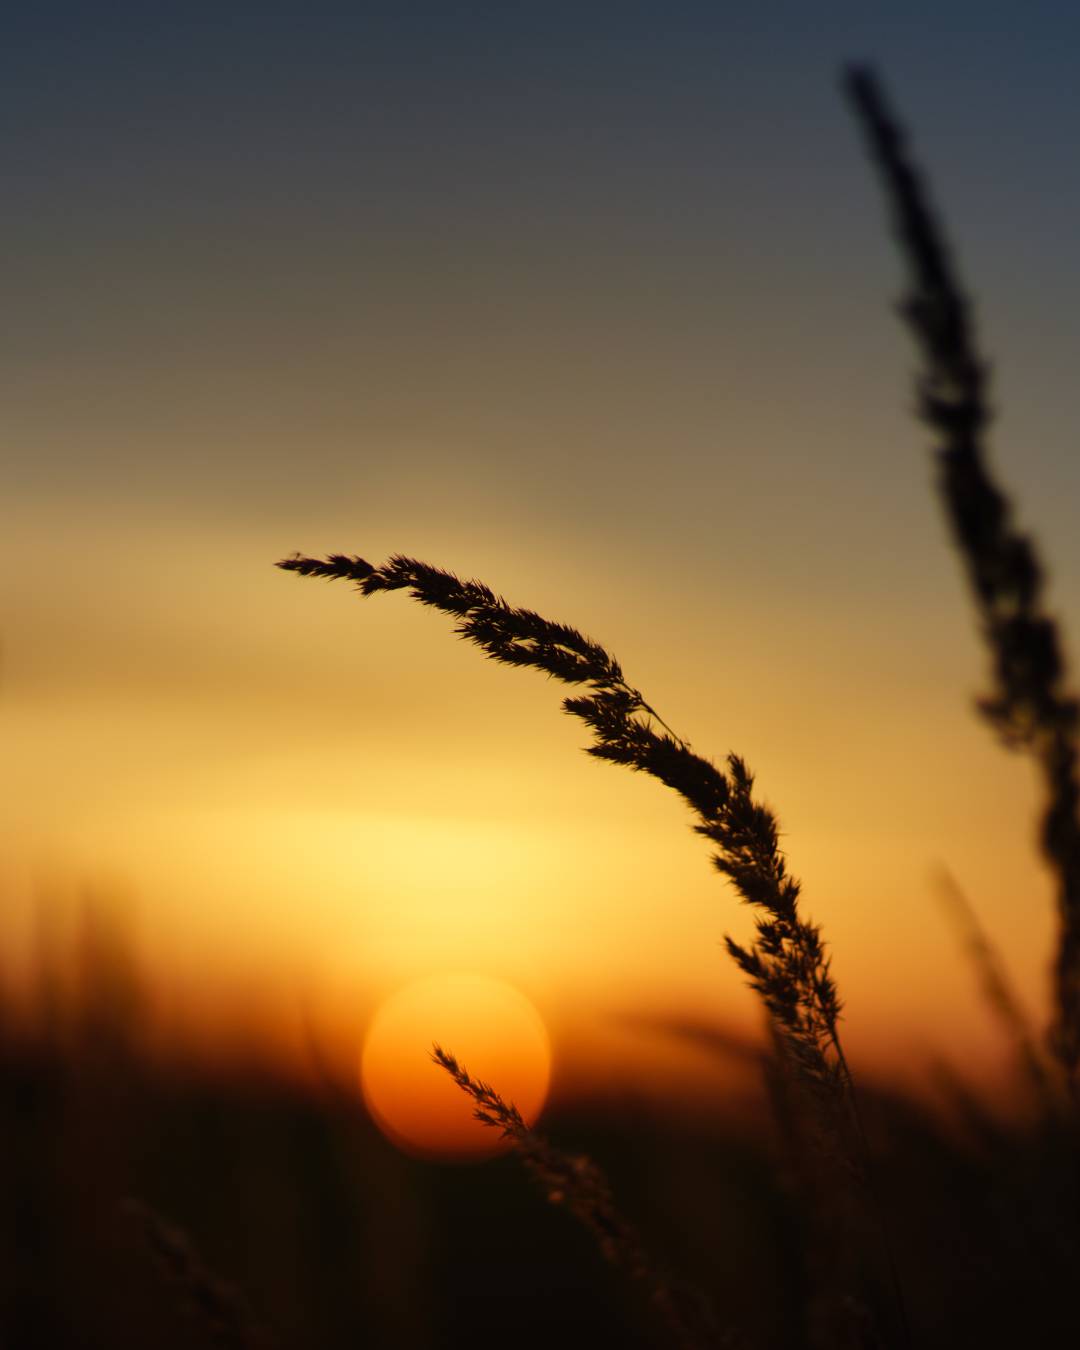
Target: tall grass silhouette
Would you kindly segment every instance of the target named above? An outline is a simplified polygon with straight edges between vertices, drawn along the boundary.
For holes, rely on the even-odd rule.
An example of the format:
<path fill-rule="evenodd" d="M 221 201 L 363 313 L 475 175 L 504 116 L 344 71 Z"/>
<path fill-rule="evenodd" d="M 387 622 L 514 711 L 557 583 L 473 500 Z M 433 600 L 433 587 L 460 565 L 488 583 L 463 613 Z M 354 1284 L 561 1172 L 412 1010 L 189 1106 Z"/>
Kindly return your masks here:
<path fill-rule="evenodd" d="M 322 560 L 296 555 L 277 564 L 303 576 L 352 581 L 363 596 L 405 589 L 413 599 L 457 618 L 456 634 L 480 647 L 489 658 L 511 666 L 535 668 L 564 683 L 587 687 L 588 694 L 563 699 L 563 711 L 582 720 L 593 734 L 589 755 L 650 775 L 682 796 L 695 817 L 694 830 L 716 846 L 712 861 L 746 903 L 758 910 L 755 940 L 746 947 L 727 937 L 727 950 L 761 998 L 785 1054 L 801 1082 L 838 1125 L 851 1117 L 852 1079 L 839 1034 L 841 1003 L 819 926 L 804 917 L 799 906 L 800 884 L 790 873 L 779 845 L 779 824 L 773 811 L 754 796 L 754 778 L 742 757 L 729 753 L 724 772 L 673 731 L 638 689 L 629 684 L 617 659 L 574 627 L 545 619 L 534 611 L 512 606 L 487 586 L 401 555 L 377 567 L 358 557 L 334 555 Z"/>
<path fill-rule="evenodd" d="M 694 830 L 713 845 L 713 864 L 755 914 L 755 934 L 749 944 L 726 938 L 727 952 L 759 997 L 767 1016 L 772 1046 L 774 1099 L 798 1158 L 814 1251 L 807 1264 L 818 1287 L 809 1295 L 809 1343 L 824 1346 L 906 1343 L 909 1337 L 895 1265 L 891 1265 L 895 1318 L 883 1315 L 860 1240 L 882 1227 L 869 1174 L 869 1150 L 840 1030 L 842 1003 L 820 927 L 803 913 L 799 886 L 780 848 L 778 818 L 756 793 L 753 773 L 739 755 L 729 752 L 721 768 L 671 729 L 607 650 L 578 629 L 510 604 L 485 584 L 399 554 L 379 566 L 343 553 L 317 558 L 296 554 L 277 565 L 302 576 L 352 582 L 363 597 L 396 590 L 455 619 L 455 633 L 501 664 L 533 668 L 582 691 L 563 698 L 562 709 L 585 724 L 591 736 L 589 755 L 649 775 L 679 794 L 692 812 Z M 913 332 L 923 364 L 917 382 L 919 415 L 934 433 L 940 496 L 969 581 L 992 667 L 993 687 L 977 708 L 1007 745 L 1030 752 L 1046 786 L 1040 839 L 1057 884 L 1058 941 L 1054 964 L 1054 1015 L 1049 1040 L 1052 1066 L 1031 1039 L 990 943 L 955 887 L 950 898 L 989 1001 L 1012 1034 L 1043 1113 L 1040 1153 L 1028 1177 L 1033 1192 L 1012 1213 L 1017 1228 L 1037 1235 L 1048 1269 L 1066 1269 L 1076 1250 L 1069 1221 L 1047 1220 L 1049 1191 L 1075 1197 L 1077 1168 L 1075 1107 L 1080 1094 L 1080 706 L 1067 687 L 1062 639 L 1044 603 L 1043 569 L 1032 540 L 1015 527 L 1010 501 L 987 465 L 988 369 L 975 341 L 971 310 L 920 176 L 878 80 L 868 67 L 851 67 L 843 86 L 884 184 L 910 283 L 901 311 Z M 474 1101 L 480 1121 L 508 1133 L 533 1169 L 557 1175 L 562 1164 L 538 1162 L 538 1145 L 511 1104 L 466 1072 L 449 1051 L 436 1047 L 434 1059 Z M 575 1212 L 609 1248 L 623 1240 L 605 1229 L 609 1192 L 582 1197 Z M 1061 1112 L 1063 1085 L 1073 1096 L 1072 1114 Z"/>
<path fill-rule="evenodd" d="M 753 775 L 740 755 L 730 753 L 723 771 L 673 731 L 643 694 L 626 679 L 620 662 L 601 645 L 570 625 L 545 619 L 533 610 L 513 606 L 486 585 L 401 555 L 378 567 L 357 556 L 334 555 L 321 559 L 296 555 L 277 564 L 304 577 L 351 581 L 363 597 L 402 589 L 422 604 L 455 617 L 457 636 L 478 646 L 488 658 L 509 666 L 534 668 L 559 681 L 589 691 L 563 700 L 563 711 L 583 721 L 593 737 L 586 753 L 655 778 L 682 796 L 695 818 L 694 830 L 715 846 L 712 863 L 756 914 L 756 936 L 748 946 L 726 938 L 727 951 L 760 997 L 794 1099 L 792 1119 L 798 1122 L 800 1145 L 814 1160 L 806 1169 L 808 1207 L 819 1230 L 816 1259 L 821 1293 L 813 1316 L 822 1326 L 816 1342 L 824 1345 L 849 1324 L 872 1325 L 866 1253 L 867 1234 L 882 1226 L 869 1187 L 868 1156 L 852 1079 L 840 1036 L 841 1002 L 819 926 L 801 914 L 799 881 L 790 873 L 779 845 L 779 824 L 773 811 L 755 796 Z M 901 1329 L 904 1321 L 898 1282 L 894 1280 Z M 456 1078 L 466 1092 L 471 1080 Z M 448 1060 L 437 1061 L 453 1073 Z"/>
<path fill-rule="evenodd" d="M 970 304 L 957 278 L 952 258 L 898 124 L 874 72 L 858 66 L 847 71 L 845 82 L 851 105 L 862 126 L 889 198 L 895 231 L 908 267 L 910 290 L 900 308 L 915 337 L 924 364 L 916 384 L 920 417 L 934 431 L 940 495 L 968 576 L 993 669 L 994 691 L 978 701 L 980 711 L 1008 745 L 1029 750 L 1042 772 L 1046 793 L 1041 844 L 1058 881 L 1059 942 L 1055 966 L 1056 1015 L 1050 1042 L 1074 1094 L 1080 1092 L 1080 797 L 1078 773 L 1080 706 L 1067 688 L 1061 636 L 1043 604 L 1044 571 L 1032 540 L 1014 527 L 1012 506 L 989 469 L 985 444 L 990 411 L 987 399 L 988 367 L 976 344 Z"/>

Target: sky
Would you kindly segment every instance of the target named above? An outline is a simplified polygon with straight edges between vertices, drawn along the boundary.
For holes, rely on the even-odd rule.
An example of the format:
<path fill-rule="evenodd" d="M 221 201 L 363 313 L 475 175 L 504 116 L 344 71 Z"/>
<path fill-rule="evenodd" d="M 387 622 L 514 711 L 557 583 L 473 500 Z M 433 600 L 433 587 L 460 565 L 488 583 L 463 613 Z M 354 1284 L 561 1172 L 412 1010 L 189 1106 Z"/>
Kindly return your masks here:
<path fill-rule="evenodd" d="M 3 293 L 0 729 L 9 764 L 0 792 L 0 964 L 17 981 L 41 937 L 43 905 L 71 918 L 87 893 L 112 898 L 175 1021 L 251 1016 L 289 1036 L 305 1021 L 354 1058 L 370 1013 L 410 980 L 458 969 L 504 980 L 531 998 L 552 1034 L 558 1072 L 584 1082 L 633 1059 L 641 1020 L 692 1017 L 758 1035 L 757 1010 L 719 943 L 751 929 L 670 794 L 581 755 L 582 735 L 541 675 L 495 668 L 400 594 L 368 601 L 273 569 L 290 552 L 406 553 L 484 580 L 515 602 L 577 625 L 607 645 L 667 720 L 705 754 L 742 753 L 783 824 L 790 864 L 832 947 L 854 1059 L 867 1072 L 918 1074 L 940 1057 L 980 1072 L 1002 1053 L 936 893 L 935 869 L 951 870 L 1001 946 L 1034 1017 L 1046 1018 L 1053 893 L 1033 845 L 1038 791 L 1029 765 L 1001 750 L 971 712 L 986 666 L 936 499 L 926 434 L 911 417 L 914 355 L 893 311 L 902 280 L 879 191 L 837 85 L 844 61 L 871 59 L 888 81 L 947 219 L 996 375 L 994 460 L 1049 563 L 1053 607 L 1073 633 L 1080 619 L 1074 354 L 1080 347 L 1080 178 L 1075 171 L 1077 10 L 1053 4 L 416 4 L 39 5 L 11 17 L 0 63 Z"/>

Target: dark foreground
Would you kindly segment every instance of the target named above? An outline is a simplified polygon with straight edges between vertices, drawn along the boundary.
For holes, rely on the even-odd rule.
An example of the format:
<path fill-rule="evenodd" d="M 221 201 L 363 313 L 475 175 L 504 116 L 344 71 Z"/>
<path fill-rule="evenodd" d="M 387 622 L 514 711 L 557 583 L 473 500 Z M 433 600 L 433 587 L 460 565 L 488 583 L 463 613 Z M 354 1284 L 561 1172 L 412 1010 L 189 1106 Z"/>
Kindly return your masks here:
<path fill-rule="evenodd" d="M 306 1348 L 512 1346 L 664 1344 L 663 1333 L 632 1283 L 604 1262 L 591 1235 L 538 1190 L 512 1156 L 469 1167 L 412 1161 L 393 1150 L 346 1094 L 300 1088 L 264 1074 L 165 1069 L 100 1027 L 59 1038 L 5 1036 L 0 1063 L 0 1345 L 11 1348 L 264 1345 Z M 965 1123 L 944 1126 L 905 1102 L 863 1092 L 879 1194 L 918 1347 L 1076 1344 L 1075 1253 L 1066 1229 L 1075 1181 L 1074 1155 L 1048 1132 L 1005 1130 L 968 1102 Z M 720 1329 L 739 1328 L 748 1346 L 803 1347 L 814 1265 L 800 1192 L 777 1131 L 614 1102 L 601 1109 L 555 1107 L 543 1124 L 557 1143 L 598 1160 L 658 1266 L 708 1292 Z"/>

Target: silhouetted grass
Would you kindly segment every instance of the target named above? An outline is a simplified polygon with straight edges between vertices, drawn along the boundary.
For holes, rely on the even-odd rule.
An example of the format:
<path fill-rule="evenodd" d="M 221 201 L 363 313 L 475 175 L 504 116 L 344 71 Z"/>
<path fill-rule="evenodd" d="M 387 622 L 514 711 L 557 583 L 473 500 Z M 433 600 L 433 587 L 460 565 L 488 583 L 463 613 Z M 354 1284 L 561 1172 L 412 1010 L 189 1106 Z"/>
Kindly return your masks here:
<path fill-rule="evenodd" d="M 725 773 L 673 732 L 639 690 L 629 684 L 617 659 L 577 629 L 511 605 L 485 585 L 400 555 L 378 568 L 358 557 L 334 555 L 322 560 L 296 555 L 277 564 L 303 576 L 354 581 L 362 596 L 403 589 L 420 602 L 457 618 L 456 634 L 480 647 L 489 658 L 513 666 L 535 668 L 566 684 L 587 686 L 588 694 L 563 699 L 563 710 L 586 723 L 594 738 L 586 753 L 652 776 L 678 793 L 696 816 L 695 831 L 717 846 L 713 864 L 733 885 L 743 901 L 759 911 L 756 940 L 747 948 L 728 937 L 727 949 L 761 997 L 798 1078 L 833 1117 L 845 1150 L 853 1084 L 839 1035 L 841 1003 L 819 927 L 803 917 L 799 907 L 800 884 L 789 872 L 779 845 L 779 824 L 772 810 L 754 796 L 754 777 L 739 755 L 729 754 Z"/>
<path fill-rule="evenodd" d="M 914 334 L 924 365 L 917 381 L 920 416 L 935 434 L 940 491 L 953 534 L 965 565 L 993 669 L 995 690 L 979 701 L 979 709 L 1008 745 L 1028 749 L 1043 772 L 1047 799 L 1042 825 L 1042 846 L 1058 882 L 1059 942 L 1055 968 L 1057 1010 L 1051 1043 L 1074 1093 L 1080 1060 L 1080 785 L 1078 774 L 1080 706 L 1067 688 L 1062 643 L 1056 624 L 1043 608 L 1043 569 L 1032 540 L 1014 527 L 1012 506 L 990 471 L 985 442 L 990 413 L 987 401 L 988 366 L 977 347 L 971 310 L 920 176 L 909 156 L 903 135 L 874 73 L 862 67 L 847 72 L 846 88 L 882 178 L 892 209 L 895 229 L 909 272 L 910 290 L 900 309 Z"/>
<path fill-rule="evenodd" d="M 123 1209 L 139 1227 L 149 1250 L 190 1314 L 209 1339 L 226 1350 L 271 1350 L 272 1342 L 257 1323 L 245 1301 L 235 1288 L 208 1269 L 185 1232 L 142 1201 L 129 1198 Z"/>
<path fill-rule="evenodd" d="M 723 769 L 699 754 L 667 725 L 606 649 L 576 628 L 509 604 L 487 586 L 402 555 L 378 567 L 360 557 L 337 554 L 321 559 L 295 555 L 278 565 L 304 576 L 352 581 L 363 596 L 396 590 L 456 618 L 456 633 L 502 664 L 534 668 L 586 692 L 563 699 L 563 710 L 585 722 L 592 736 L 588 754 L 648 774 L 679 793 L 695 815 L 694 829 L 715 845 L 714 864 L 757 913 L 755 939 L 746 946 L 727 937 L 726 947 L 767 1010 L 775 1054 L 773 1097 L 816 1229 L 817 1248 L 810 1262 L 809 1336 L 813 1345 L 879 1344 L 881 1322 L 859 1291 L 867 1286 L 856 1250 L 867 1211 L 869 1150 L 839 1032 L 841 1003 L 819 927 L 800 911 L 800 887 L 781 854 L 777 819 L 755 794 L 753 776 L 740 756 L 729 754 Z M 1032 541 L 1013 526 L 1010 502 L 994 481 L 986 461 L 987 369 L 975 342 L 969 305 L 897 124 L 872 71 L 852 67 L 844 85 L 885 182 L 912 285 L 902 310 L 915 335 L 924 363 L 918 382 L 920 416 L 935 432 L 941 494 L 969 579 L 993 666 L 994 690 L 978 707 L 1008 744 L 1029 749 L 1042 770 L 1047 796 L 1041 840 L 1058 880 L 1059 941 L 1055 969 L 1056 1011 L 1050 1045 L 1065 1079 L 1076 1093 L 1080 1053 L 1080 852 L 1079 705 L 1067 690 L 1059 630 L 1044 610 L 1042 570 Z M 1075 1188 L 1075 1139 L 1061 1134 L 1057 1097 L 1050 1073 L 1026 1031 L 990 944 L 966 905 L 956 901 L 987 997 L 1013 1033 L 1043 1111 L 1043 1146 L 1030 1179 L 1043 1189 L 1053 1176 L 1070 1198 Z M 482 1123 L 500 1126 L 526 1154 L 535 1146 L 519 1115 L 492 1088 L 471 1078 L 448 1053 L 437 1049 L 436 1059 L 474 1099 Z M 1042 1224 L 1044 1266 L 1074 1246 L 1050 1224 Z M 902 1299 L 893 1267 L 901 1340 L 907 1340 Z M 1038 1202 L 1021 1208 L 1028 1229 L 1042 1212 Z M 578 1216 L 595 1225 L 595 1213 L 585 1201 Z"/>
<path fill-rule="evenodd" d="M 1048 1118 L 1056 1116 L 1062 1105 L 1058 1085 L 1008 976 L 999 950 L 990 938 L 973 907 L 951 873 L 943 869 L 938 880 L 938 888 L 943 903 L 955 923 L 962 943 L 970 957 L 984 998 L 1005 1033 L 1014 1044 L 1019 1062 L 1041 1108 Z"/>
<path fill-rule="evenodd" d="M 588 693 L 563 699 L 563 710 L 584 722 L 594 738 L 586 753 L 654 777 L 681 796 L 697 818 L 693 829 L 717 847 L 712 862 L 757 913 L 755 940 L 747 947 L 727 936 L 726 948 L 761 999 L 772 1026 L 777 1052 L 799 1093 L 798 1112 L 804 1142 L 815 1154 L 813 1204 L 821 1224 L 821 1319 L 829 1324 L 874 1321 L 865 1295 L 868 1233 L 881 1224 L 868 1187 L 868 1157 L 851 1075 L 839 1034 L 841 1002 L 819 926 L 804 917 L 799 907 L 800 883 L 791 875 L 779 846 L 779 825 L 774 812 L 754 795 L 754 777 L 739 755 L 728 754 L 725 773 L 673 731 L 638 689 L 627 682 L 620 662 L 601 645 L 568 624 L 550 621 L 530 609 L 513 606 L 486 585 L 400 555 L 377 567 L 358 557 L 334 555 L 321 560 L 297 555 L 277 564 L 302 576 L 353 582 L 362 596 L 397 590 L 456 619 L 455 632 L 501 664 L 534 668 L 563 683 L 587 688 Z M 897 1306 L 903 1309 L 898 1284 L 894 1279 Z"/>
<path fill-rule="evenodd" d="M 706 1297 L 683 1286 L 680 1298 L 647 1254 L 637 1232 L 617 1208 L 607 1178 L 586 1154 L 568 1155 L 526 1124 L 519 1111 L 486 1082 L 473 1078 L 452 1054 L 436 1043 L 431 1057 L 475 1103 L 474 1117 L 485 1126 L 497 1129 L 510 1141 L 551 1204 L 564 1205 L 592 1235 L 605 1259 L 645 1290 L 651 1310 L 665 1328 L 669 1342 L 686 1350 L 703 1350 L 707 1346 L 734 1346 L 743 1342 L 731 1332 L 720 1333 Z"/>

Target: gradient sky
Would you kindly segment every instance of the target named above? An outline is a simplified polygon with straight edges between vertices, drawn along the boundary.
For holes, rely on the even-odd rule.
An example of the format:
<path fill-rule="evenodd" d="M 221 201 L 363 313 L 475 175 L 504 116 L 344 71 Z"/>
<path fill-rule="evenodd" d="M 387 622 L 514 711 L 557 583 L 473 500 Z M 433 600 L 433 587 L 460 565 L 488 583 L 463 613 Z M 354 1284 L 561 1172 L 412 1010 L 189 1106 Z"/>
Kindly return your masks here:
<path fill-rule="evenodd" d="M 757 1015 L 718 939 L 750 927 L 662 788 L 589 761 L 543 678 L 494 668 L 400 595 L 366 603 L 271 568 L 287 552 L 409 553 L 488 581 L 512 600 L 577 624 L 608 645 L 669 722 L 706 754 L 743 753 L 785 826 L 791 864 L 833 947 L 857 1060 L 889 1067 L 990 1053 L 997 1043 L 933 891 L 933 867 L 949 865 L 1002 945 L 1033 1010 L 1044 1015 L 1051 891 L 1033 848 L 1036 791 L 1029 767 L 999 750 L 969 711 L 985 666 L 934 495 L 924 433 L 910 417 L 913 353 L 891 310 L 901 279 L 878 188 L 836 86 L 844 59 L 878 62 L 932 176 L 998 374 L 996 460 L 1050 562 L 1055 610 L 1080 625 L 1076 356 L 1080 348 L 1079 11 L 1063 4 L 395 4 L 37 5 L 9 18 L 0 65 L 3 296 L 3 664 L 5 965 L 16 969 L 32 942 L 37 897 L 92 885 L 128 891 L 141 956 L 162 978 L 243 998 L 268 981 L 284 1022 L 302 1001 L 350 1036 L 374 1003 L 412 977 L 459 967 L 507 978 L 531 996 L 569 1058 L 581 1027 L 627 1011 L 690 1011 L 754 1031 Z"/>

